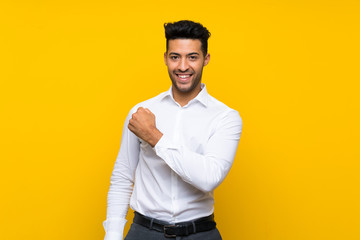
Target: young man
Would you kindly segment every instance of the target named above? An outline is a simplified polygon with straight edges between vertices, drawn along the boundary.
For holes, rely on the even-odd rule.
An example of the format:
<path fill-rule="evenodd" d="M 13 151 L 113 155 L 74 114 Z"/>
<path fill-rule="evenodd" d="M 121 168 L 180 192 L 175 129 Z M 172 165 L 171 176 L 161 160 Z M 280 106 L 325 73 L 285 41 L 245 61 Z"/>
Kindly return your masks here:
<path fill-rule="evenodd" d="M 213 191 L 224 179 L 232 166 L 242 129 L 242 121 L 237 111 L 231 109 L 208 94 L 205 86 L 201 81 L 203 67 L 209 63 L 210 56 L 207 52 L 207 41 L 210 36 L 210 32 L 200 24 L 190 21 L 181 21 L 165 24 L 165 33 L 167 41 L 167 50 L 164 57 L 172 84 L 169 90 L 153 98 L 136 105 L 130 112 L 125 122 L 120 149 L 111 178 L 111 183 L 108 196 L 107 218 L 104 224 L 106 235 L 105 240 L 122 240 L 126 214 L 130 205 L 135 212 L 135 216 L 126 240 L 193 239 L 219 240 L 221 237 L 213 218 L 214 204 Z"/>

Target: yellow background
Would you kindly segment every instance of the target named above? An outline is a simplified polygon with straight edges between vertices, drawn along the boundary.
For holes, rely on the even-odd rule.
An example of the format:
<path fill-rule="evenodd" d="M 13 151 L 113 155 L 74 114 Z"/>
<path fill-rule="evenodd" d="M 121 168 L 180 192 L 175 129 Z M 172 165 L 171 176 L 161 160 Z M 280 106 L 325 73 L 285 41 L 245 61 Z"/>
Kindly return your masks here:
<path fill-rule="evenodd" d="M 240 112 L 244 124 L 242 136 L 233 168 L 225 181 L 215 192 L 215 213 L 217 222 L 224 239 L 257 240 L 360 239 L 360 176 L 360 153 L 359 44 L 360 2 L 355 0 L 291 1 L 280 0 L 236 1 L 109 1 L 49 1 L 34 0 L 30 1 L 0 1 L 0 117 L 1 201 L 0 238 L 5 240 L 20 239 L 83 240 L 102 239 L 105 234 L 101 224 L 106 215 L 106 199 L 111 173 L 119 147 L 124 119 L 131 107 L 168 89 L 171 85 L 163 59 L 165 48 L 163 22 L 190 19 L 203 23 L 212 33 L 209 43 L 210 63 L 205 69 L 203 79 L 212 95 Z"/>

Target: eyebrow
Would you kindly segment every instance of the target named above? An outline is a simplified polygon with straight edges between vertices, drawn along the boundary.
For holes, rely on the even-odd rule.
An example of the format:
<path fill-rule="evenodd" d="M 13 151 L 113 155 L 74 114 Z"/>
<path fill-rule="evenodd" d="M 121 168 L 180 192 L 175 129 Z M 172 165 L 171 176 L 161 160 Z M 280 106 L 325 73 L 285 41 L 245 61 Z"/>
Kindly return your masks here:
<path fill-rule="evenodd" d="M 188 53 L 187 56 L 194 55 L 201 55 L 197 52 L 190 52 L 192 53 Z M 180 56 L 181 54 L 174 52 L 170 52 L 169 55 L 175 55 Z"/>

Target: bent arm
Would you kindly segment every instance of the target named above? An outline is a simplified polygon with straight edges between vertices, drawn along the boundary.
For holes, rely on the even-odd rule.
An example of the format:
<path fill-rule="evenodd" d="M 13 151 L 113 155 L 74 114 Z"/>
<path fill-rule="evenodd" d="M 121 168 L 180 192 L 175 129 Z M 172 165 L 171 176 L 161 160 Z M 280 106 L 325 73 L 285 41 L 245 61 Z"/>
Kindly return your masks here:
<path fill-rule="evenodd" d="M 185 146 L 177 142 L 172 141 L 164 135 L 161 138 L 154 148 L 156 154 L 166 162 L 170 168 L 174 171 L 185 181 L 202 191 L 207 192 L 213 191 L 224 179 L 228 173 L 232 165 L 236 152 L 242 129 L 242 121 L 238 113 L 234 110 L 232 110 L 221 119 L 214 133 L 207 142 L 204 154 L 199 154 L 190 150 Z"/>
<path fill-rule="evenodd" d="M 135 170 L 138 162 L 139 151 L 139 145 L 140 143 L 138 139 L 133 133 L 129 131 L 127 127 L 131 115 L 130 112 L 125 121 L 120 148 L 115 164 L 111 177 L 111 181 L 107 199 L 107 217 L 103 224 L 106 233 L 105 240 L 122 240 L 124 227 L 126 223 L 126 217 L 129 207 L 130 198 L 132 193 Z"/>

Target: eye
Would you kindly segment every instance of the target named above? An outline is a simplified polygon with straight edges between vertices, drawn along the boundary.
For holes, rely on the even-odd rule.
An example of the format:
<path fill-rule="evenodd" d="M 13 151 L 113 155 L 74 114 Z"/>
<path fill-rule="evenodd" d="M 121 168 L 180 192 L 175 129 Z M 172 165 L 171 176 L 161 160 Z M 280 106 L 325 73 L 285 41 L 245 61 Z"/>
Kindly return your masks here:
<path fill-rule="evenodd" d="M 169 57 L 171 58 L 169 59 L 175 60 L 179 58 L 178 56 L 174 55 L 173 55 Z"/>
<path fill-rule="evenodd" d="M 191 55 L 190 57 L 189 55 L 190 60 L 197 60 L 198 58 L 199 57 L 195 55 Z"/>

